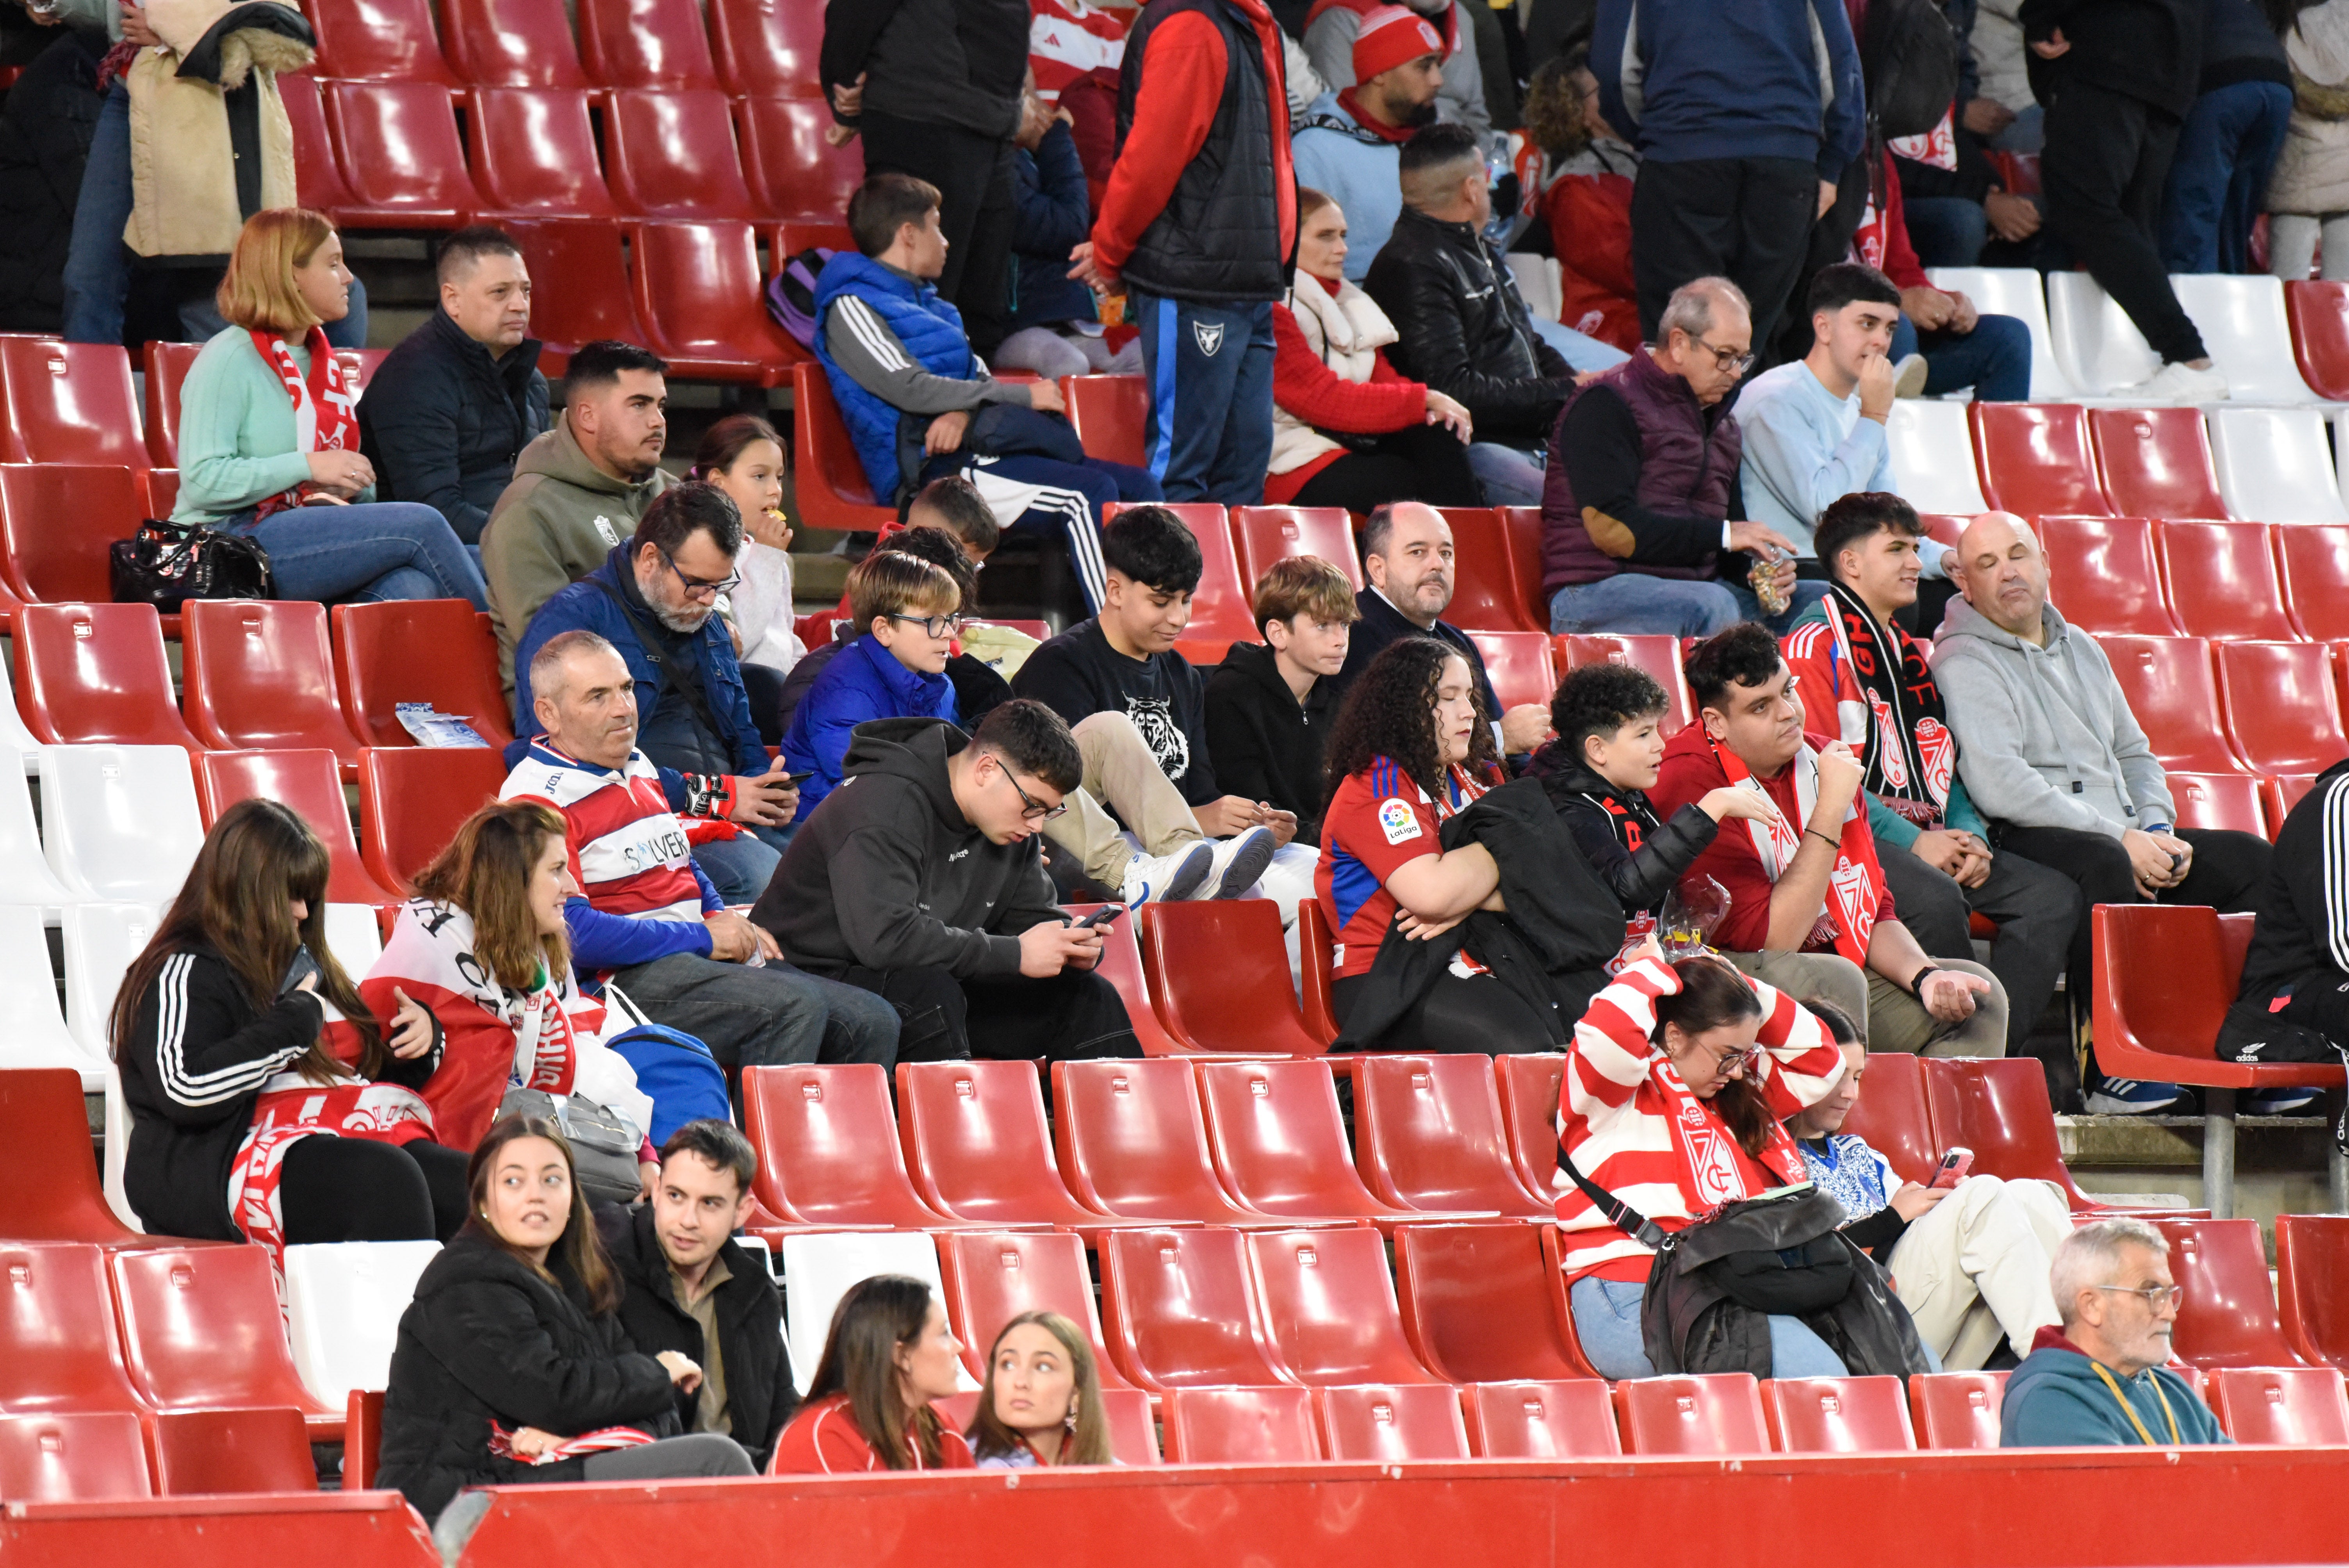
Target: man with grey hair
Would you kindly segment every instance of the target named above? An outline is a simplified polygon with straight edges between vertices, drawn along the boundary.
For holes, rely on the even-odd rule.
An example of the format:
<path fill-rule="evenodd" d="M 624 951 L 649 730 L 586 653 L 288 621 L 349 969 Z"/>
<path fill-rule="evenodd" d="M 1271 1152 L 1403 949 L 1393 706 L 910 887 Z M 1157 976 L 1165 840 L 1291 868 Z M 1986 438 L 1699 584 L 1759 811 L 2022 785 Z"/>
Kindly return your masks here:
<path fill-rule="evenodd" d="M 1727 398 L 1753 361 L 1753 328 L 1745 296 L 1725 277 L 1703 277 L 1685 284 L 1671 294 L 1656 343 L 1581 387 L 1567 402 L 1549 448 L 1542 505 L 1544 583 L 1556 633 L 1623 633 L 1707 637 L 1744 619 L 1763 619 L 1778 634 L 1826 591 L 1824 583 L 1795 581 L 1793 541 L 1761 522 L 1727 521 L 1742 455 L 1742 435 Z"/>
<path fill-rule="evenodd" d="M 2212 1413 L 2181 1376 L 2167 1367 L 2181 1293 L 2168 1264 L 2168 1243 L 2158 1230 L 2140 1220 L 2112 1218 L 2076 1229 L 2058 1245 L 2051 1269 L 2051 1287 L 2062 1327 L 2041 1329 L 2029 1357 L 2008 1377 L 2001 1411 L 2001 1447 L 2146 1446 L 2209 1445 L 2230 1442 Z"/>

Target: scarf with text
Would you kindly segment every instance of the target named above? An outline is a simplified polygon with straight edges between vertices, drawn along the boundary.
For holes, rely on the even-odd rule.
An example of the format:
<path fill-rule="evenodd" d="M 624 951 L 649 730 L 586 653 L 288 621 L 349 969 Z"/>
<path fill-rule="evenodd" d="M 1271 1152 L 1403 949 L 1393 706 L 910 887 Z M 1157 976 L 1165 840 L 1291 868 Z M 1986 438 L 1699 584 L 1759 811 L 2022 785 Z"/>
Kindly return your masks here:
<path fill-rule="evenodd" d="M 1866 789 L 1896 812 L 1924 829 L 1942 825 L 1954 774 L 1955 743 L 1922 644 L 1878 622 L 1857 594 L 1841 583 L 1832 583 L 1825 606 L 1836 643 L 1831 654 L 1840 738 L 1863 754 Z M 1847 668 L 1853 690 L 1846 690 Z"/>
<path fill-rule="evenodd" d="M 283 339 L 258 329 L 249 334 L 260 356 L 275 369 L 291 400 L 295 422 L 295 451 L 300 454 L 333 450 L 357 450 L 361 438 L 355 414 L 355 397 L 347 388 L 341 366 L 321 326 L 310 326 L 305 344 L 310 361 L 310 373 L 305 380 Z M 255 510 L 257 519 L 302 504 L 301 485 L 263 500 Z"/>
<path fill-rule="evenodd" d="M 1829 940 L 1837 952 L 1864 969 L 1881 895 L 1875 871 L 1839 842 L 1822 909 L 1806 944 Z M 1765 820 L 1746 820 L 1747 839 L 1766 876 L 1775 884 L 1795 858 L 1816 800 L 1819 773 L 1817 753 L 1806 741 L 1788 766 L 1793 769 L 1797 810 L 1791 820 L 1783 811 Z M 1733 751 L 1713 740 L 1711 746 L 1731 785 L 1768 797 L 1768 792 Z M 1844 820 L 1847 823 L 1858 818 L 1861 809 L 1856 801 Z"/>
<path fill-rule="evenodd" d="M 1697 1218 L 1725 1204 L 1754 1197 L 1741 1164 L 1735 1136 L 1711 1106 L 1690 1090 L 1673 1065 L 1659 1052 L 1650 1071 L 1650 1080 L 1665 1101 L 1667 1120 L 1691 1184 L 1691 1212 Z M 1781 1124 L 1773 1121 L 1758 1163 L 1790 1185 L 1808 1179 L 1797 1147 Z M 1766 1051 L 1758 1060 L 1770 1060 Z"/>

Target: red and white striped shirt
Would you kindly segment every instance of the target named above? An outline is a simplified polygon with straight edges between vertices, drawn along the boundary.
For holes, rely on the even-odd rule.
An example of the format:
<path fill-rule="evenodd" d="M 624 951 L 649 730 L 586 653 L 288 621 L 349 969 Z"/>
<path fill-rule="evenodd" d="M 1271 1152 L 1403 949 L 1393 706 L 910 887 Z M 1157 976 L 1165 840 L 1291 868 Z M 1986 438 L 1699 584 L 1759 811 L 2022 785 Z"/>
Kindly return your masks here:
<path fill-rule="evenodd" d="M 564 816 L 571 869 L 585 896 L 598 912 L 632 918 L 700 923 L 704 916 L 702 895 L 691 860 L 692 836 L 667 803 L 657 768 L 639 751 L 633 751 L 621 769 L 606 769 L 572 758 L 541 737 L 510 774 L 501 791 L 501 799 L 528 799 L 545 802 Z"/>
<path fill-rule="evenodd" d="M 1118 88 L 1128 24 L 1126 17 L 1079 0 L 1032 0 L 1030 60 L 1040 98 L 1056 104 L 1063 88 L 1089 74 L 1112 91 Z"/>
<path fill-rule="evenodd" d="M 1749 1198 L 1773 1186 L 1809 1180 L 1798 1149 L 1779 1126 L 1758 1162 L 1747 1156 L 1707 1102 L 1668 1091 L 1661 1074 L 1675 1074 L 1661 1047 L 1651 1045 L 1656 997 L 1679 991 L 1679 975 L 1662 960 L 1651 957 L 1629 967 L 1594 998 L 1576 1029 L 1563 1079 L 1558 1123 L 1561 1145 L 1585 1176 L 1668 1232 L 1682 1230 L 1718 1204 L 1706 1197 L 1670 1119 L 1676 1098 L 1700 1108 L 1705 1125 L 1692 1130 L 1731 1162 Z M 1785 994 L 1748 976 L 1764 1012 L 1756 1040 L 1764 1049 L 1748 1076 L 1762 1086 L 1777 1121 L 1825 1097 L 1844 1073 L 1843 1055 L 1821 1022 Z M 1562 1168 L 1554 1179 L 1569 1281 L 1595 1273 L 1611 1280 L 1645 1281 L 1653 1252 L 1607 1220 Z"/>

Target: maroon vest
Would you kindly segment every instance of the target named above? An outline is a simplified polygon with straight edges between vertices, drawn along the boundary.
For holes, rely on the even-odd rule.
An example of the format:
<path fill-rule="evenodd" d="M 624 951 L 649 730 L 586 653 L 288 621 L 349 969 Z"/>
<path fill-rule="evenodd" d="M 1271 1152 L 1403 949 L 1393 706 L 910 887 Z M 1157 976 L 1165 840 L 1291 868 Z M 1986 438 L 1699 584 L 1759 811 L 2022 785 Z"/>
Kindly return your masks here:
<path fill-rule="evenodd" d="M 1565 408 L 1602 387 L 1613 389 L 1628 404 L 1639 429 L 1643 459 L 1635 495 L 1640 506 L 1666 515 L 1725 520 L 1740 462 L 1743 438 L 1733 414 L 1700 406 L 1685 380 L 1661 368 L 1644 347 L 1571 394 Z M 1545 597 L 1565 585 L 1595 582 L 1625 571 L 1682 580 L 1708 580 L 1718 574 L 1712 562 L 1697 566 L 1634 565 L 1602 552 L 1588 533 L 1562 458 L 1564 411 L 1549 449 L 1542 513 Z"/>

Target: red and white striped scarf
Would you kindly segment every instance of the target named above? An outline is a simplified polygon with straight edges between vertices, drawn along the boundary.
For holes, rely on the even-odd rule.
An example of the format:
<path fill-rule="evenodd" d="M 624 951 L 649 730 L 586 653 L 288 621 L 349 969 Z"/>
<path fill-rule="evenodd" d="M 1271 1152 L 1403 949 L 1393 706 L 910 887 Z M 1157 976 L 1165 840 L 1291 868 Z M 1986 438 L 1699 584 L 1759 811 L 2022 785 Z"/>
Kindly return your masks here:
<path fill-rule="evenodd" d="M 1111 91 L 1118 88 L 1128 23 L 1125 15 L 1103 10 L 1082 0 L 1030 0 L 1030 61 L 1040 98 L 1056 104 L 1063 88 L 1089 75 Z"/>
<path fill-rule="evenodd" d="M 1854 857 L 1847 845 L 1838 842 L 1835 864 L 1821 911 L 1808 941 L 1831 940 L 1837 952 L 1865 969 L 1868 951 L 1882 895 L 1875 869 L 1867 861 Z M 1744 822 L 1749 843 L 1767 877 L 1775 884 L 1795 857 L 1816 799 L 1819 773 L 1817 753 L 1805 741 L 1791 763 L 1798 810 L 1793 818 L 1783 812 Z M 1768 793 L 1733 750 L 1713 740 L 1711 746 L 1730 784 L 1768 798 Z M 1845 819 L 1847 824 L 1861 814 L 1857 801 Z"/>
<path fill-rule="evenodd" d="M 533 1466 L 542 1466 L 596 1453 L 648 1444 L 655 1440 L 650 1435 L 636 1428 L 618 1426 L 596 1429 L 559 1442 L 536 1456 L 524 1459 L 512 1449 L 513 1430 L 492 1419 L 488 1447 L 491 1454 L 501 1459 L 512 1460 Z"/>
<path fill-rule="evenodd" d="M 359 449 L 360 433 L 355 414 L 355 397 L 345 384 L 343 369 L 320 326 L 312 325 L 305 342 L 311 364 L 306 382 L 284 340 L 273 334 L 254 329 L 249 335 L 259 355 L 275 368 L 292 404 L 296 429 L 295 451 L 304 455 L 317 451 Z M 298 486 L 264 500 L 255 510 L 260 517 L 302 504 L 302 487 Z"/>

